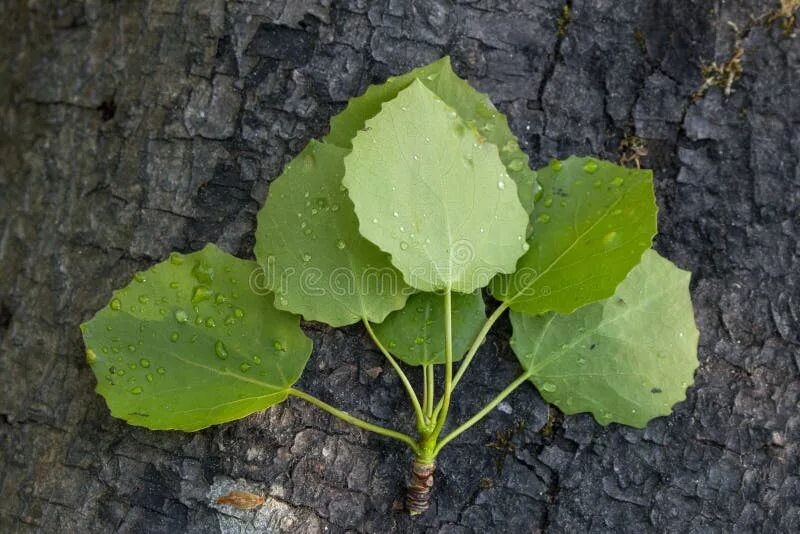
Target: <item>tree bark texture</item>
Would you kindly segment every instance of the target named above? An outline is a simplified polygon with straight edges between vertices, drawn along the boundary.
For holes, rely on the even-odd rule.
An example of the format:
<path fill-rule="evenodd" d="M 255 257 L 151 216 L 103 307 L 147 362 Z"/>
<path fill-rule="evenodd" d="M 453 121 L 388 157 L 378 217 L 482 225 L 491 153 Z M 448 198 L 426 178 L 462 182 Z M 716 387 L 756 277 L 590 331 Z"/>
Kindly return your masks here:
<path fill-rule="evenodd" d="M 5 532 L 637 532 L 800 532 L 800 212 L 800 43 L 784 20 L 762 16 L 778 5 L 760 0 L 565 0 L 387 0 L 179 1 L 0 1 L 0 531 Z M 139 271 L 173 251 L 193 251 L 210 241 L 239 256 L 251 257 L 256 212 L 283 166 L 310 138 L 324 135 L 329 117 L 369 84 L 450 54 L 457 72 L 493 98 L 536 166 L 574 153 L 617 159 L 634 134 L 645 141 L 643 165 L 654 169 L 661 230 L 655 248 L 694 274 L 691 289 L 701 336 L 697 381 L 672 416 L 655 420 L 643 430 L 597 424 L 587 415 L 564 417 L 547 408 L 530 384 L 520 388 L 488 419 L 452 443 L 438 458 L 431 510 L 413 519 L 401 510 L 411 455 L 397 443 L 350 428 L 296 399 L 241 421 L 190 434 L 146 431 L 111 418 L 86 366 L 78 327 Z M 300 386 L 329 402 L 371 420 L 413 431 L 403 389 L 358 326 L 339 330 L 307 323 L 316 348 Z M 459 389 L 451 420 L 465 420 L 520 371 L 507 344 L 509 324 L 501 321 Z M 703 64 L 725 65 L 740 46 L 742 74 L 727 95 L 722 81 L 699 96 Z M 240 511 L 215 501 L 232 489 L 264 495 L 264 506 Z"/>

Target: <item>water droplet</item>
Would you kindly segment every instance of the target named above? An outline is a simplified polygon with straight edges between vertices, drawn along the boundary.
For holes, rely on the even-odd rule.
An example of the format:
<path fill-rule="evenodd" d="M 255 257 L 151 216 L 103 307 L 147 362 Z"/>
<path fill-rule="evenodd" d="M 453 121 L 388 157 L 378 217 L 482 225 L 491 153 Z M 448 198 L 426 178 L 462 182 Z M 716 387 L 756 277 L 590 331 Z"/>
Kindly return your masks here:
<path fill-rule="evenodd" d="M 530 247 L 530 246 L 527 242 L 523 242 L 522 246 L 522 250 L 524 251 L 528 251 Z"/>
<path fill-rule="evenodd" d="M 138 395 L 139 395 L 143 392 L 143 388 L 140 386 L 136 386 L 129 390 L 131 394 Z"/>
<path fill-rule="evenodd" d="M 415 344 L 420 345 L 422 345 L 425 341 L 424 337 L 418 336 L 415 339 Z"/>
<path fill-rule="evenodd" d="M 218 340 L 215 344 L 214 348 L 216 356 L 221 359 L 227 359 L 228 355 L 227 349 L 225 345 L 222 341 Z"/>
<path fill-rule="evenodd" d="M 274 341 L 273 346 L 276 351 L 285 352 L 286 349 L 284 348 L 283 344 L 279 341 Z"/>
<path fill-rule="evenodd" d="M 407 242 L 401 240 L 400 245 L 401 250 L 405 250 L 408 249 L 409 246 Z"/>
<path fill-rule="evenodd" d="M 174 315 L 177 322 L 182 324 L 188 322 L 188 316 L 187 312 L 181 309 L 180 309 L 176 311 Z"/>
<path fill-rule="evenodd" d="M 172 252 L 169 256 L 169 260 L 171 264 L 176 265 L 181 265 L 184 263 L 184 259 L 182 255 L 181 254 L 176 252 Z"/>
<path fill-rule="evenodd" d="M 136 348 L 135 346 L 131 344 L 132 345 L 128 345 L 128 347 L 127 347 L 130 352 L 135 352 Z"/>
<path fill-rule="evenodd" d="M 147 373 L 145 377 L 148 382 L 152 382 L 154 378 L 152 374 L 151 373 Z"/>
<path fill-rule="evenodd" d="M 544 200 L 544 207 L 548 208 L 552 206 L 553 200 L 553 198 L 552 197 L 548 197 L 548 198 Z"/>
<path fill-rule="evenodd" d="M 146 278 L 143 272 L 136 272 L 134 276 L 135 281 L 142 283 L 146 282 Z"/>
<path fill-rule="evenodd" d="M 602 185 L 602 181 L 599 179 L 597 179 L 593 181 L 593 186 L 596 188 L 600 188 Z"/>
<path fill-rule="evenodd" d="M 253 364 L 260 365 L 262 362 L 262 358 L 257 355 L 252 356 L 252 358 Z"/>
<path fill-rule="evenodd" d="M 122 305 L 121 301 L 119 299 L 115 298 L 110 301 L 110 308 L 115 311 L 119 311 L 121 309 Z"/>
<path fill-rule="evenodd" d="M 192 270 L 192 276 L 200 282 L 208 284 L 212 282 L 214 278 L 214 269 L 205 263 L 203 262 L 197 262 Z"/>
<path fill-rule="evenodd" d="M 547 214 L 545 213 L 541 213 L 537 218 L 538 221 L 542 223 L 548 223 L 550 220 L 550 216 Z"/>
<path fill-rule="evenodd" d="M 415 154 L 412 156 L 415 161 L 419 160 L 419 159 L 418 155 Z"/>
<path fill-rule="evenodd" d="M 377 218 L 373 218 L 372 221 L 373 224 L 377 224 L 378 223 L 378 219 Z"/>
<path fill-rule="evenodd" d="M 624 184 L 624 178 L 618 176 L 614 178 L 613 178 L 610 183 L 615 187 L 619 187 Z"/>
<path fill-rule="evenodd" d="M 194 290 L 192 295 L 191 302 L 196 304 L 200 302 L 211 298 L 214 294 L 212 290 L 207 287 L 203 286 L 197 286 Z"/>
<path fill-rule="evenodd" d="M 524 163 L 522 159 L 517 159 L 512 161 L 508 164 L 508 168 L 512 171 L 520 171 L 524 167 Z"/>
<path fill-rule="evenodd" d="M 608 233 L 602 238 L 603 245 L 610 245 L 616 241 L 618 235 L 616 231 L 612 231 Z"/>
<path fill-rule="evenodd" d="M 286 306 L 289 304 L 288 299 L 287 299 L 283 296 L 282 295 L 279 299 L 279 301 L 282 306 Z"/>
<path fill-rule="evenodd" d="M 547 392 L 555 392 L 557 388 L 558 387 L 554 384 L 550 383 L 544 383 L 542 387 L 543 390 Z"/>
<path fill-rule="evenodd" d="M 171 281 L 173 282 L 170 282 L 169 287 L 173 289 L 177 289 L 179 287 L 179 283 L 175 281 Z"/>
<path fill-rule="evenodd" d="M 243 310 L 239 308 L 235 308 L 234 311 L 234 316 L 237 318 L 243 318 L 245 314 Z"/>
<path fill-rule="evenodd" d="M 598 169 L 598 167 L 597 163 L 593 161 L 589 161 L 583 166 L 583 170 L 588 173 L 591 174 L 595 173 Z"/>
<path fill-rule="evenodd" d="M 140 295 L 138 298 L 139 303 L 144 304 L 150 303 L 149 302 L 149 297 L 145 295 Z"/>
<path fill-rule="evenodd" d="M 583 358 L 579 358 L 577 361 L 578 364 L 580 365 L 584 365 L 586 362 L 587 361 Z"/>
<path fill-rule="evenodd" d="M 86 352 L 86 361 L 89 365 L 93 365 L 97 360 L 97 356 L 95 352 L 91 349 L 87 349 Z"/>
<path fill-rule="evenodd" d="M 157 373 L 161 375 L 163 375 L 167 372 L 166 371 L 164 367 L 160 367 L 157 369 Z"/>
<path fill-rule="evenodd" d="M 170 336 L 170 341 L 173 342 L 173 343 L 178 341 L 180 337 L 180 336 L 178 332 L 172 332 Z"/>
<path fill-rule="evenodd" d="M 505 182 L 503 180 L 499 180 L 497 183 L 497 186 L 499 190 L 504 190 L 505 186 Z"/>
<path fill-rule="evenodd" d="M 144 358 L 141 358 L 139 364 L 140 362 L 140 366 L 144 368 L 149 368 L 151 364 L 149 360 Z"/>
<path fill-rule="evenodd" d="M 312 229 L 308 228 L 306 228 L 303 230 L 303 234 L 306 236 L 310 236 L 313 232 Z"/>
<path fill-rule="evenodd" d="M 394 211 L 393 214 L 394 217 L 397 218 L 399 217 L 399 213 L 396 211 Z"/>
<path fill-rule="evenodd" d="M 251 366 L 249 363 L 245 362 L 244 362 L 240 364 L 239 368 L 243 373 L 248 371 L 249 370 Z"/>
<path fill-rule="evenodd" d="M 212 328 L 216 326 L 216 323 L 214 319 L 210 317 L 205 321 L 205 326 L 209 328 Z"/>
<path fill-rule="evenodd" d="M 554 159 L 549 162 L 549 164 L 550 168 L 555 171 L 560 171 L 562 167 L 562 163 L 559 159 Z"/>
<path fill-rule="evenodd" d="M 337 204 L 332 204 L 330 208 L 332 212 L 335 212 L 339 210 L 339 205 Z"/>
<path fill-rule="evenodd" d="M 305 252 L 302 256 L 303 261 L 305 262 L 309 262 L 312 258 L 310 254 L 306 253 Z"/>

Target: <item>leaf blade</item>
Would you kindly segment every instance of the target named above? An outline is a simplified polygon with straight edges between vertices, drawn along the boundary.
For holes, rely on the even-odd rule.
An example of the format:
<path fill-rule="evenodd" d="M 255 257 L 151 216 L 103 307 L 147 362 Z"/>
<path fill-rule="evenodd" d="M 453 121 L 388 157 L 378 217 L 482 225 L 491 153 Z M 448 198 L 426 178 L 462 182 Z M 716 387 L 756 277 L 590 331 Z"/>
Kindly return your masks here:
<path fill-rule="evenodd" d="M 647 250 L 640 263 L 619 286 L 611 298 L 584 306 L 568 316 L 552 312 L 540 317 L 512 311 L 511 318 L 513 328 L 512 347 L 523 367 L 532 373 L 531 379 L 546 401 L 555 404 L 567 414 L 589 412 L 603 425 L 615 422 L 641 428 L 652 418 L 669 414 L 674 404 L 683 400 L 698 364 L 696 355 L 698 336 L 688 289 L 690 273 L 679 269 L 652 250 Z"/>
<path fill-rule="evenodd" d="M 377 335 L 392 354 L 409 365 L 445 364 L 444 323 L 444 296 L 433 293 L 417 293 L 409 298 L 406 306 L 401 310 L 392 313 L 381 323 L 373 326 Z M 484 302 L 480 291 L 468 294 L 457 293 L 452 296 L 453 332 L 453 361 L 460 360 L 475 339 L 486 319 Z"/>
<path fill-rule="evenodd" d="M 517 197 L 515 184 L 508 176 L 493 144 L 480 142 L 475 132 L 466 127 L 456 114 L 417 80 L 393 100 L 384 104 L 381 113 L 367 121 L 367 130 L 361 131 L 353 141 L 353 150 L 345 159 L 345 175 L 343 181 L 355 206 L 361 234 L 391 255 L 392 262 L 412 287 L 429 292 L 449 288 L 455 291 L 469 293 L 487 284 L 493 275 L 499 272 L 512 272 L 517 259 L 524 251 L 524 236 L 528 218 Z"/>
<path fill-rule="evenodd" d="M 544 193 L 533 214 L 533 235 L 529 240 L 530 248 L 518 263 L 516 273 L 493 280 L 491 293 L 499 300 L 509 303 L 513 310 L 533 314 L 555 311 L 568 314 L 581 306 L 610 296 L 616 287 L 639 261 L 642 253 L 649 248 L 656 231 L 657 210 L 650 171 L 626 168 L 591 158 L 571 157 L 562 162 L 556 162 L 537 172 Z"/>
<path fill-rule="evenodd" d="M 323 141 L 345 148 L 352 148 L 352 140 L 364 126 L 367 120 L 378 114 L 383 104 L 395 98 L 399 92 L 407 88 L 413 81 L 418 80 L 458 113 L 463 120 L 473 125 L 487 141 L 497 146 L 507 172 L 517 185 L 517 192 L 521 203 L 529 215 L 533 210 L 535 200 L 541 189 L 536 179 L 536 174 L 529 166 L 529 158 L 522 150 L 509 126 L 506 116 L 495 108 L 487 95 L 478 91 L 453 71 L 449 56 L 445 56 L 436 61 L 398 76 L 392 77 L 383 83 L 369 86 L 364 94 L 350 99 L 346 108 L 330 120 L 330 131 Z"/>
<path fill-rule="evenodd" d="M 169 259 L 136 276 L 128 286 L 115 292 L 109 304 L 82 326 L 88 361 L 97 378 L 97 392 L 104 397 L 113 416 L 125 419 L 128 423 L 153 429 L 192 431 L 240 418 L 285 400 L 290 387 L 299 377 L 311 352 L 311 342 L 300 329 L 298 317 L 273 309 L 268 297 L 253 293 L 248 286 L 249 276 L 258 268 L 254 262 L 234 258 L 209 244 L 201 251 L 188 255 L 172 254 Z"/>
<path fill-rule="evenodd" d="M 275 308 L 303 315 L 306 320 L 320 321 L 336 327 L 352 324 L 364 318 L 371 321 L 381 322 L 390 312 L 402 308 L 411 291 L 383 251 L 360 235 L 353 205 L 341 183 L 344 172 L 344 156 L 350 151 L 332 145 L 311 141 L 270 186 L 270 193 L 258 216 L 255 251 L 256 258 L 265 271 L 264 286 L 275 293 Z"/>

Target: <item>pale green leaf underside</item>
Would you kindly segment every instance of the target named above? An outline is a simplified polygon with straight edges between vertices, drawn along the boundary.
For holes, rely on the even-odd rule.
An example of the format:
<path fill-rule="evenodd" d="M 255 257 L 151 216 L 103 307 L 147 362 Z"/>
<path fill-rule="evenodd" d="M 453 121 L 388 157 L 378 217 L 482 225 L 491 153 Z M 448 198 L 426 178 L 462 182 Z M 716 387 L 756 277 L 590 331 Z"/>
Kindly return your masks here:
<path fill-rule="evenodd" d="M 499 277 L 492 282 L 491 291 L 498 300 L 510 302 L 512 310 L 535 314 L 553 311 L 568 313 L 585 304 L 609 297 L 616 287 L 639 261 L 643 251 L 649 248 L 656 231 L 656 208 L 651 172 L 647 170 L 629 169 L 608 162 L 582 157 L 571 157 L 563 162 L 556 161 L 537 172 L 544 192 L 533 213 L 533 234 L 529 240 L 530 248 L 517 264 L 517 270 L 513 275 Z"/>
<path fill-rule="evenodd" d="M 88 361 L 97 378 L 97 391 L 105 398 L 113 416 L 121 418 L 132 424 L 154 429 L 191 431 L 240 418 L 285 400 L 290 387 L 299 377 L 311 352 L 312 344 L 299 327 L 299 317 L 272 308 L 272 295 L 255 294 L 249 287 L 250 275 L 259 268 L 254 262 L 236 258 L 209 244 L 201 251 L 187 255 L 173 254 L 169 259 L 141 273 L 126 287 L 115 292 L 109 304 L 82 326 Z"/>
<path fill-rule="evenodd" d="M 688 286 L 691 273 L 679 269 L 651 249 L 642 256 L 641 263 L 632 270 L 609 299 L 587 305 L 568 315 L 554 313 L 538 316 L 515 312 L 510 313 L 513 327 L 512 347 L 524 368 L 532 372 L 532 380 L 545 400 L 556 405 L 567 414 L 589 412 L 603 425 L 615 422 L 642 428 L 653 418 L 669 414 L 674 404 L 683 400 L 698 365 L 696 354 L 698 338 Z"/>
<path fill-rule="evenodd" d="M 444 321 L 444 295 L 432 293 L 419 293 L 410 297 L 404 308 L 389 315 L 383 323 L 374 325 L 374 329 L 378 337 L 391 352 L 408 365 L 445 364 Z M 452 296 L 452 313 L 453 361 L 460 360 L 476 337 L 486 319 L 484 302 L 480 290 L 470 294 L 461 294 L 457 293 Z"/>
<path fill-rule="evenodd" d="M 426 292 L 449 288 L 455 291 L 469 293 L 487 284 L 494 274 L 513 272 L 517 260 L 526 247 L 524 240 L 528 217 L 517 198 L 516 187 L 499 158 L 496 145 L 481 142 L 476 132 L 466 127 L 457 114 L 417 80 L 384 105 L 381 112 L 366 122 L 366 128 L 353 139 L 353 150 L 345 159 L 345 176 L 343 181 L 355 206 L 361 234 L 391 255 L 393 264 L 400 270 L 408 284 Z"/>
<path fill-rule="evenodd" d="M 515 136 L 510 129 L 505 115 L 497 111 L 486 94 L 480 93 L 453 72 L 448 56 L 399 76 L 389 78 L 385 83 L 370 86 L 363 95 L 350 99 L 346 108 L 331 119 L 331 128 L 324 141 L 346 148 L 351 148 L 353 139 L 366 122 L 380 111 L 382 104 L 396 97 L 399 92 L 409 86 L 414 80 L 418 80 L 458 113 L 461 119 L 473 125 L 485 140 L 499 147 L 499 154 L 511 179 L 515 181 L 520 202 L 528 213 L 532 213 L 535 197 L 539 190 L 535 173 L 529 168 L 527 155 L 520 149 Z"/>
<path fill-rule="evenodd" d="M 344 172 L 343 158 L 350 151 L 312 140 L 301 153 L 286 166 L 282 175 L 271 184 L 268 199 L 258 215 L 255 251 L 256 258 L 264 269 L 263 285 L 275 293 L 275 307 L 303 315 L 305 319 L 319 321 L 338 327 L 354 323 L 364 318 L 380 322 L 392 311 L 402 308 L 411 291 L 391 264 L 389 256 L 359 234 L 358 221 L 353 210 L 353 205 L 341 183 Z"/>

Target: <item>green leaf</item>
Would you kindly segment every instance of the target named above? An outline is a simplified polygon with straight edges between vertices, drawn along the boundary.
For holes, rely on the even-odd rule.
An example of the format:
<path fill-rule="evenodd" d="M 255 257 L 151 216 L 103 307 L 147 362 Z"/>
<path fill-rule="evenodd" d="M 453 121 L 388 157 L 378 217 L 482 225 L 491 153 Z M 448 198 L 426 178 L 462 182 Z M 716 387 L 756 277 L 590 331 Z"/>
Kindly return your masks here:
<path fill-rule="evenodd" d="M 377 335 L 392 353 L 408 365 L 445 364 L 444 323 L 444 296 L 436 293 L 419 293 L 410 297 L 406 307 L 389 315 L 383 323 L 374 325 L 374 329 Z M 470 294 L 456 294 L 452 295 L 453 361 L 460 360 L 478 334 L 486 319 L 484 302 L 480 290 Z"/>
<path fill-rule="evenodd" d="M 345 159 L 345 176 L 343 181 L 355 206 L 361 234 L 392 256 L 392 262 L 402 273 L 408 284 L 424 291 L 450 289 L 468 294 L 485 285 L 498 272 L 513 272 L 516 261 L 526 247 L 524 239 L 528 218 L 517 197 L 515 184 L 509 178 L 493 144 L 482 142 L 477 133 L 464 125 L 455 112 L 417 80 L 394 99 L 384 104 L 382 109 L 353 140 L 353 150 Z"/>
<path fill-rule="evenodd" d="M 350 151 L 334 146 L 312 141 L 284 170 L 283 174 L 271 184 L 268 199 L 258 215 L 255 254 L 264 271 L 263 286 L 275 293 L 275 307 L 303 315 L 305 319 L 324 322 L 335 327 L 351 324 L 365 318 L 371 321 L 381 321 L 392 311 L 402 308 L 412 290 L 404 283 L 400 274 L 391 264 L 389 256 L 360 235 L 353 205 L 341 183 L 344 172 L 343 158 Z"/>
<path fill-rule="evenodd" d="M 513 275 L 500 277 L 493 281 L 491 290 L 496 299 L 510 303 L 512 310 L 535 314 L 553 310 L 567 314 L 585 304 L 609 297 L 616 287 L 639 261 L 644 250 L 649 248 L 656 229 L 656 208 L 651 172 L 647 170 L 629 169 L 607 162 L 583 157 L 571 157 L 562 162 L 555 160 L 547 167 L 538 171 L 539 179 L 543 187 L 543 195 L 534 212 L 534 226 L 528 252 L 521 258 Z"/>
<path fill-rule="evenodd" d="M 185 256 L 173 253 L 169 259 L 137 275 L 128 286 L 115 292 L 109 304 L 82 326 L 87 359 L 97 378 L 97 390 L 106 400 L 112 414 L 132 424 L 154 429 L 191 431 L 237 419 L 285 400 L 290 387 L 299 377 L 310 355 L 312 344 L 299 327 L 299 317 L 273 309 L 270 297 L 255 293 L 249 286 L 250 275 L 259 268 L 255 263 L 230 256 L 211 244 L 202 250 Z"/>
<path fill-rule="evenodd" d="M 512 346 L 523 367 L 532 373 L 531 379 L 547 402 L 555 404 L 567 414 L 590 412 L 603 425 L 615 422 L 642 428 L 653 418 L 670 413 L 673 405 L 683 400 L 698 365 L 696 354 L 698 338 L 688 287 L 691 273 L 679 269 L 651 249 L 644 253 L 641 262 L 618 287 L 613 297 L 581 308 L 568 316 L 551 312 L 540 317 L 512 311 L 511 318 L 513 327 Z"/>
<path fill-rule="evenodd" d="M 351 149 L 353 139 L 359 130 L 363 129 L 367 120 L 377 115 L 384 103 L 395 98 L 399 92 L 407 88 L 413 81 L 418 80 L 458 113 L 459 117 L 476 128 L 485 140 L 499 147 L 499 154 L 507 172 L 517 185 L 518 196 L 527 213 L 532 213 L 535 198 L 540 190 L 535 174 L 529 167 L 527 155 L 520 149 L 515 135 L 511 132 L 505 115 L 497 111 L 486 94 L 477 91 L 453 72 L 449 57 L 445 56 L 435 62 L 399 76 L 389 78 L 385 83 L 370 86 L 363 95 L 350 99 L 345 110 L 333 117 L 329 134 L 324 138 L 325 142 Z"/>

